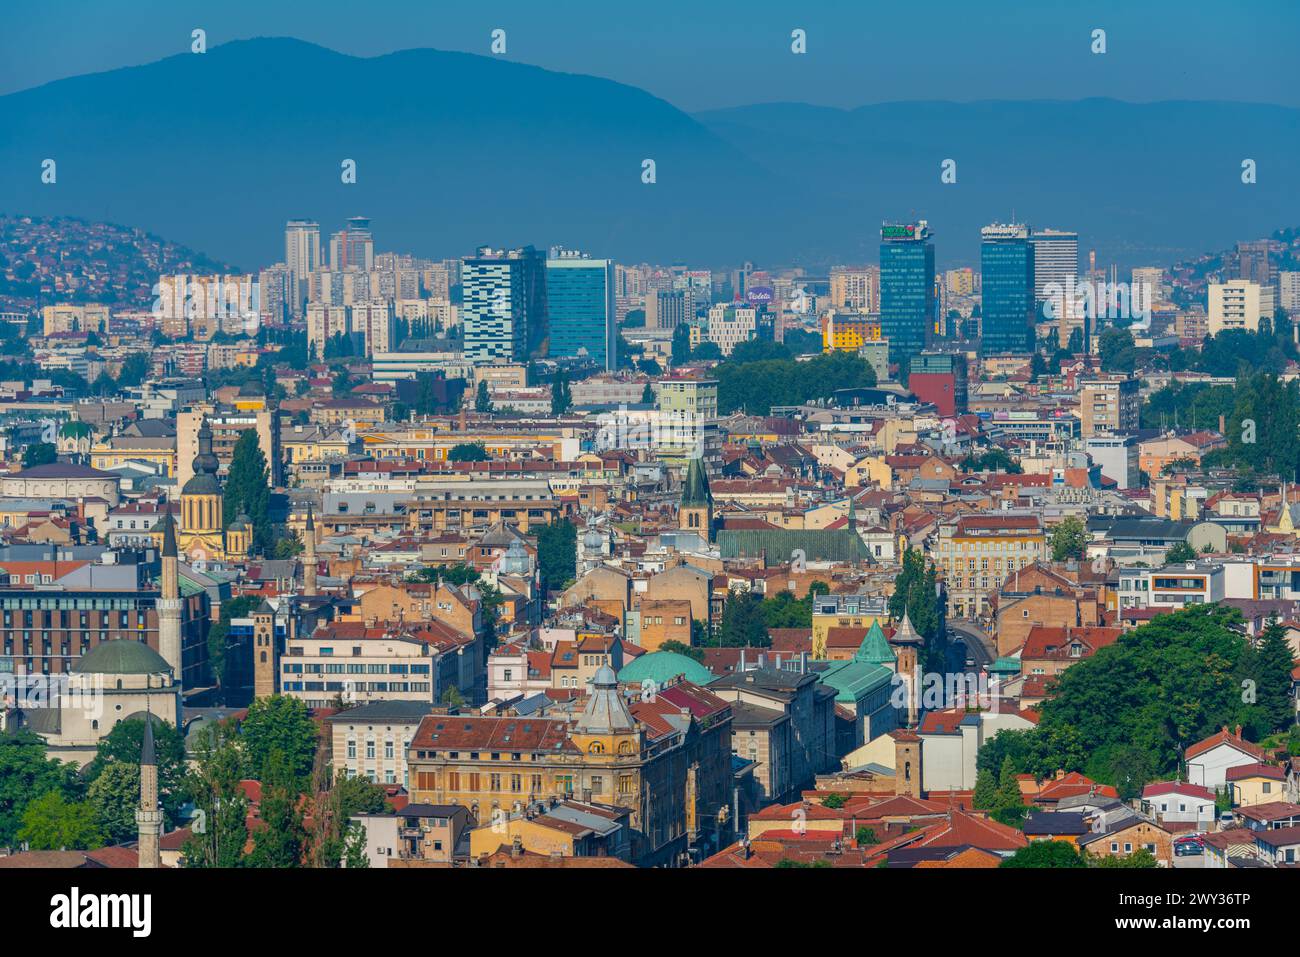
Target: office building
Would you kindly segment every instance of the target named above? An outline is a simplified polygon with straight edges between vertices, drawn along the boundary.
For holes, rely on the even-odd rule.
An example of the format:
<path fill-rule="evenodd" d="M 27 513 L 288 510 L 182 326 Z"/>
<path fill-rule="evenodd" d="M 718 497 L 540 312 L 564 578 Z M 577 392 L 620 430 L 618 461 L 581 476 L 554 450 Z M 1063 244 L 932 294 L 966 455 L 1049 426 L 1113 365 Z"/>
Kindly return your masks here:
<path fill-rule="evenodd" d="M 910 358 L 925 347 L 928 332 L 935 320 L 935 250 L 927 222 L 922 220 L 912 224 L 883 224 L 881 231 L 880 264 L 880 319 L 882 336 L 890 342 L 890 361 L 898 365 L 901 377 L 906 372 Z"/>
<path fill-rule="evenodd" d="M 464 355 L 472 363 L 486 363 L 496 361 L 521 362 L 533 355 L 544 354 L 547 338 L 547 310 L 545 254 L 529 246 L 510 251 L 480 247 L 475 257 L 466 259 L 462 268 Z"/>
<path fill-rule="evenodd" d="M 614 289 L 614 263 L 607 259 L 592 259 L 578 252 L 560 251 L 547 262 L 547 298 L 550 335 L 550 357 L 568 357 L 587 356 L 606 372 L 617 369 L 617 331 Z"/>
<path fill-rule="evenodd" d="M 994 224 L 981 229 L 981 282 L 982 288 L 981 355 L 1033 352 L 1034 341 L 1033 330 L 1035 310 L 1034 271 L 1034 249 L 1029 240 L 1029 228 L 1019 224 Z"/>
<path fill-rule="evenodd" d="M 1033 248 L 1034 290 L 1037 315 L 1045 321 L 1057 323 L 1060 346 L 1066 347 L 1075 328 L 1082 329 L 1086 344 L 1088 333 L 1085 316 L 1073 308 L 1071 298 L 1065 293 L 1078 278 L 1078 234 L 1074 232 L 1047 229 L 1031 231 L 1030 242 Z"/>

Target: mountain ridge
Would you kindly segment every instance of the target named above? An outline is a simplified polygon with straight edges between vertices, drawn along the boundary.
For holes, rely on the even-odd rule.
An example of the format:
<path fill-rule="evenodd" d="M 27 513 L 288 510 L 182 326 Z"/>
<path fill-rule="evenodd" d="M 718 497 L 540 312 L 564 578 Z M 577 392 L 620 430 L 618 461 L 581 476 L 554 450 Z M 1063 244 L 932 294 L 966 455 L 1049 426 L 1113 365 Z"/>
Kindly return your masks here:
<path fill-rule="evenodd" d="M 379 247 L 434 257 L 464 255 L 478 245 L 567 245 L 628 261 L 689 261 L 702 264 L 875 261 L 880 220 L 925 215 L 936 229 L 941 263 L 977 258 L 979 226 L 1014 211 L 1036 225 L 1079 229 L 1082 246 L 1136 265 L 1227 244 L 1300 217 L 1297 198 L 1280 187 L 1300 178 L 1300 145 L 1294 107 L 1216 101 L 1033 100 L 889 101 L 845 109 L 789 102 L 686 113 L 659 97 L 615 80 L 554 71 L 497 57 L 421 48 L 359 58 L 298 39 L 262 36 L 120 69 L 65 78 L 0 97 L 0 125 L 18 148 L 0 149 L 0 210 L 133 223 L 224 260 L 265 264 L 281 258 L 284 220 L 308 215 L 330 233 L 349 215 L 370 215 Z M 1244 194 L 1238 167 L 1247 148 L 1260 163 L 1260 182 Z M 1244 124 L 1243 133 L 1226 141 L 1197 135 L 1205 124 Z M 958 184 L 939 184 L 939 162 L 958 159 Z M 47 157 L 58 161 L 58 183 L 40 184 L 40 162 Z M 357 161 L 358 182 L 344 186 L 338 178 L 344 158 Z M 642 159 L 655 160 L 657 183 L 641 183 Z"/>

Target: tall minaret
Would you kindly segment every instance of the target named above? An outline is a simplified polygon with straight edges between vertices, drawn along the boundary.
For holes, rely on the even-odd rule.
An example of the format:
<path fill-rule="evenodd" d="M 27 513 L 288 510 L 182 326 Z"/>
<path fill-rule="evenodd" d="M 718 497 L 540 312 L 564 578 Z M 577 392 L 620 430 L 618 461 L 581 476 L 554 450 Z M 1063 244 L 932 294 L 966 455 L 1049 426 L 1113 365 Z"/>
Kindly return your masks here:
<path fill-rule="evenodd" d="M 181 628 L 182 602 L 179 591 L 177 541 L 174 521 L 169 506 L 163 518 L 164 532 L 161 561 L 161 596 L 157 603 L 157 610 L 159 634 L 159 652 L 172 668 L 174 681 L 179 693 L 182 683 L 182 647 Z"/>
<path fill-rule="evenodd" d="M 317 561 L 315 529 L 311 505 L 309 503 L 304 533 L 303 573 L 304 583 L 304 595 L 309 597 L 318 595 L 317 578 Z"/>
<path fill-rule="evenodd" d="M 143 868 L 161 868 L 160 846 L 163 818 L 158 799 L 158 776 L 151 713 L 146 709 L 144 733 L 140 761 L 140 800 L 136 815 L 138 834 L 138 867 Z"/>

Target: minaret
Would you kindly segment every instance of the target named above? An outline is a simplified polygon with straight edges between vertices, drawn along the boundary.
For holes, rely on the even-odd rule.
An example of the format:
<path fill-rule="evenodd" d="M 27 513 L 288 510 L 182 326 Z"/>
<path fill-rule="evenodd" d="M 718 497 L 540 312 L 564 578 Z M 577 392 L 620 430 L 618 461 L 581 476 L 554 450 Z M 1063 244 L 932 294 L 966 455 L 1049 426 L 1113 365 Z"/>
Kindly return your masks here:
<path fill-rule="evenodd" d="M 304 585 L 304 595 L 309 597 L 318 595 L 317 578 L 318 569 L 317 564 L 315 529 L 311 505 L 309 503 L 304 533 L 303 573 Z"/>
<path fill-rule="evenodd" d="M 151 713 L 146 709 L 144 733 L 140 761 L 140 800 L 136 815 L 138 834 L 138 867 L 143 868 L 161 868 L 160 846 L 163 818 L 158 799 L 158 776 Z"/>
<path fill-rule="evenodd" d="M 172 668 L 174 681 L 179 692 L 182 685 L 182 639 L 181 635 L 182 605 L 179 589 L 177 540 L 174 520 L 167 504 L 163 522 L 163 539 L 161 563 L 161 595 L 157 602 L 157 609 L 159 636 L 159 652 Z"/>

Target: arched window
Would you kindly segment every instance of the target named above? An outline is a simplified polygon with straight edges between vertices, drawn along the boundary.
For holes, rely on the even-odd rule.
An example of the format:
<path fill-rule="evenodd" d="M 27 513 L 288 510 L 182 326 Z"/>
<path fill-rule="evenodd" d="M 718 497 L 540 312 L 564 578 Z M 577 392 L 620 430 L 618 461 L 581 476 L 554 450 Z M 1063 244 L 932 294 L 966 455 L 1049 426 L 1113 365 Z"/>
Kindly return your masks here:
<path fill-rule="evenodd" d="M 605 751 L 604 744 L 599 741 L 593 741 L 589 746 L 589 753 L 594 754 L 603 754 Z"/>
<path fill-rule="evenodd" d="M 618 747 L 618 753 L 621 755 L 629 755 L 633 753 L 633 742 L 624 740 L 626 741 L 621 741 Z"/>
<path fill-rule="evenodd" d="M 261 663 L 266 663 L 267 659 L 267 655 L 265 651 L 260 652 L 260 659 Z"/>

